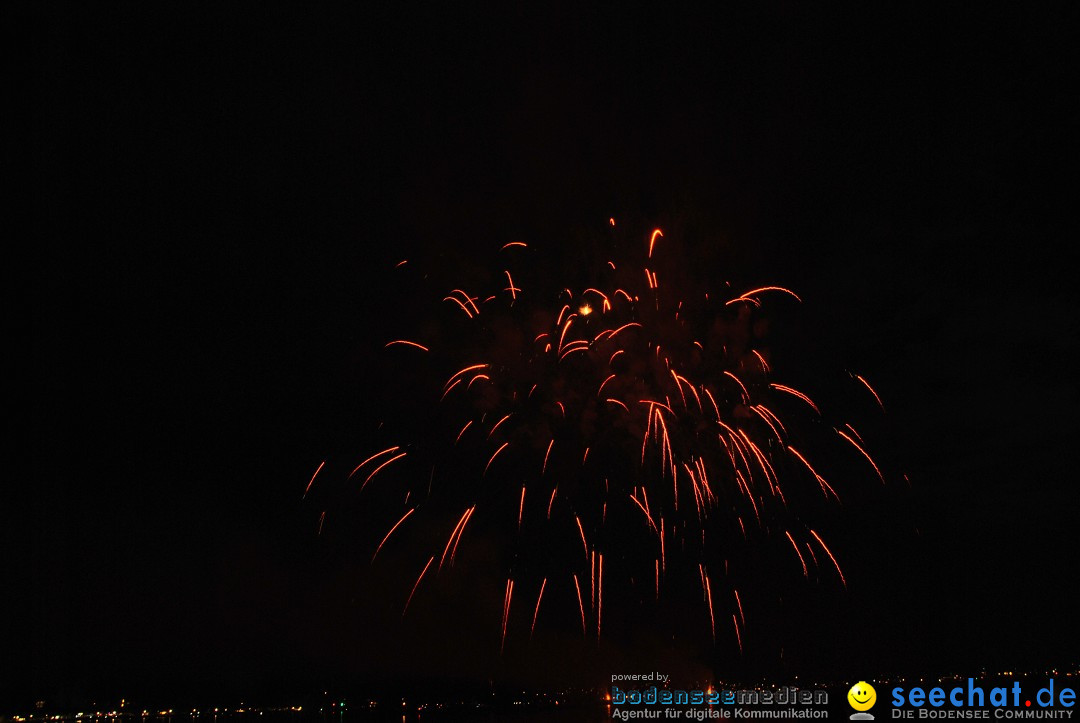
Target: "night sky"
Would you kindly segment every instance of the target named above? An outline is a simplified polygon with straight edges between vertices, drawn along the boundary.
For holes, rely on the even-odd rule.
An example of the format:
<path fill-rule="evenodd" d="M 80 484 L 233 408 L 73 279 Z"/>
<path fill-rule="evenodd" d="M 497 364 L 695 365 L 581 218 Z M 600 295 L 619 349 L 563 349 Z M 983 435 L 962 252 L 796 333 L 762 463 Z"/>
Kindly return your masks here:
<path fill-rule="evenodd" d="M 14 270 L 29 283 L 30 435 L 4 485 L 4 597 L 15 609 L 3 647 L 0 704 L 133 696 L 298 695 L 329 682 L 389 687 L 429 680 L 511 680 L 539 686 L 594 683 L 636 665 L 740 675 L 854 676 L 1066 665 L 1080 660 L 1077 501 L 1077 303 L 1071 259 L 1073 179 L 1067 16 L 1051 8 L 837 7 L 766 1 L 698 16 L 665 10 L 507 4 L 499 13 L 405 12 L 376 2 L 340 9 L 243 3 L 89 9 L 75 2 L 24 13 L 39 40 L 18 69 L 32 119 L 34 252 Z M 827 371 L 856 370 L 873 380 L 889 411 L 878 432 L 891 483 L 836 509 L 830 527 L 850 585 L 807 592 L 798 615 L 756 621 L 760 644 L 740 660 L 694 641 L 663 645 L 644 632 L 588 654 L 555 633 L 498 659 L 498 591 L 464 581 L 447 608 L 422 603 L 411 626 L 398 624 L 401 597 L 417 574 L 369 571 L 370 535 L 315 535 L 320 510 L 300 498 L 320 461 L 356 455 L 383 411 L 367 378 L 392 333 L 423 321 L 387 269 L 402 258 L 474 255 L 516 239 L 558 250 L 584 235 L 602 239 L 609 216 L 646 237 L 658 225 L 692 258 L 721 264 L 716 278 L 789 285 L 806 303 L 781 314 L 777 357 L 796 357 L 810 386 Z"/>

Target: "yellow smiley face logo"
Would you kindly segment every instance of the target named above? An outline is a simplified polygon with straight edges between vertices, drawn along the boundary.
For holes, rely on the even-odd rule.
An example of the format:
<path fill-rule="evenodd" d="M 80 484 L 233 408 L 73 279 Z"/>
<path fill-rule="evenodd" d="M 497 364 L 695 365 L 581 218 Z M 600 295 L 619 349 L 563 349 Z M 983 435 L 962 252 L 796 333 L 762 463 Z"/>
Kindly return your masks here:
<path fill-rule="evenodd" d="M 847 697 L 851 707 L 857 711 L 866 711 L 873 707 L 876 701 L 876 691 L 872 686 L 864 681 L 860 681 L 849 690 Z"/>

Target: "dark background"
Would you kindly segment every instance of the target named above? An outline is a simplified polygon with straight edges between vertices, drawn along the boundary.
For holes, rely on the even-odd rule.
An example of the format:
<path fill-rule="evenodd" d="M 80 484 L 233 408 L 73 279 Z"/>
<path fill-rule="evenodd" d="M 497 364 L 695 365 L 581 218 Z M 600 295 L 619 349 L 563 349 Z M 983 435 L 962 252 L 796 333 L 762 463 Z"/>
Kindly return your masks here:
<path fill-rule="evenodd" d="M 518 238 L 552 246 L 576 232 L 601 233 L 609 215 L 636 228 L 678 228 L 689 255 L 718 244 L 737 264 L 732 277 L 790 285 L 806 299 L 794 338 L 826 367 L 860 370 L 874 381 L 888 408 L 889 489 L 839 514 L 835 538 L 851 584 L 847 594 L 823 589 L 805 619 L 756 625 L 789 641 L 782 663 L 771 646 L 733 663 L 730 649 L 688 657 L 736 676 L 774 673 L 867 678 L 870 673 L 964 671 L 1066 665 L 1077 661 L 1076 375 L 1077 308 L 1072 265 L 1071 63 L 1065 52 L 1073 13 L 1051 7 L 845 7 L 765 1 L 697 16 L 653 8 L 504 5 L 498 12 L 410 12 L 371 2 L 349 9 L 252 3 L 93 8 L 63 3 L 20 13 L 38 40 L 18 70 L 32 120 L 34 252 L 20 271 L 30 282 L 31 437 L 5 484 L 7 624 L 0 689 L 5 706 L 146 696 L 269 696 L 358 681 L 409 686 L 412 681 L 510 679 L 537 685 L 592 684 L 633 664 L 674 666 L 679 653 L 617 650 L 569 659 L 557 639 L 497 660 L 496 619 L 427 607 L 415 628 L 395 627 L 399 600 L 381 601 L 388 580 L 366 580 L 358 555 L 315 537 L 317 514 L 299 495 L 321 459 L 352 448 L 370 415 L 359 379 L 398 321 L 391 310 L 397 289 L 381 272 L 410 250 L 489 249 Z"/>

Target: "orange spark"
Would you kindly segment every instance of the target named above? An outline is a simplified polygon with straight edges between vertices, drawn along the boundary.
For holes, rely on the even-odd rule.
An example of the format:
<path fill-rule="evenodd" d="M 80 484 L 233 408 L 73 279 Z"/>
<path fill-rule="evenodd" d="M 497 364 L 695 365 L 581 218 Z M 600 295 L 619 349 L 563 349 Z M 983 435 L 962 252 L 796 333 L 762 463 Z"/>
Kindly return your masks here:
<path fill-rule="evenodd" d="M 475 299 L 462 289 L 455 289 L 450 292 L 453 293 L 459 293 L 472 308 L 473 312 L 477 315 L 480 313 L 478 308 L 475 303 Z"/>
<path fill-rule="evenodd" d="M 561 353 L 566 334 L 571 325 L 573 320 L 578 315 L 574 314 L 570 314 L 563 326 L 558 345 L 557 350 Z"/>
<path fill-rule="evenodd" d="M 782 442 L 782 438 L 779 432 L 770 419 L 763 411 L 761 411 L 760 405 L 755 405 L 750 407 L 751 411 L 757 414 L 770 428 L 774 434 L 777 440 Z"/>
<path fill-rule="evenodd" d="M 578 579 L 575 573 L 573 577 L 575 584 L 581 617 L 583 636 L 587 635 L 585 616 L 582 596 Z"/>
<path fill-rule="evenodd" d="M 508 278 L 509 284 L 508 290 L 510 291 L 512 296 L 512 300 L 516 300 L 516 292 L 522 290 L 515 286 L 512 278 L 509 271 L 507 270 L 504 272 Z"/>
<path fill-rule="evenodd" d="M 709 610 L 711 630 L 714 645 L 716 639 L 715 622 L 710 580 L 707 574 L 703 574 L 704 586 Z"/>
<path fill-rule="evenodd" d="M 575 514 L 575 520 L 577 524 L 583 545 L 583 547 L 586 557 L 588 557 L 589 553 L 585 535 L 582 524 L 579 517 Z"/>
<path fill-rule="evenodd" d="M 681 399 L 685 410 L 687 407 L 685 394 L 681 385 L 679 376 L 673 369 L 669 369 L 669 372 L 672 376 L 676 383 L 677 388 Z"/>
<path fill-rule="evenodd" d="M 395 456 L 380 465 L 370 473 L 361 486 L 361 492 L 368 482 L 379 472 L 387 466 L 395 461 L 407 456 L 405 452 L 403 452 Z"/>
<path fill-rule="evenodd" d="M 603 569 L 603 555 L 602 553 L 598 555 L 599 561 L 597 591 L 597 639 L 600 640 L 601 628 L 602 606 L 602 591 Z"/>
<path fill-rule="evenodd" d="M 394 340 L 386 344 L 384 348 L 388 348 L 394 345 L 406 345 L 414 347 L 426 352 L 429 351 L 428 347 L 412 341 L 404 340 Z"/>
<path fill-rule="evenodd" d="M 642 511 L 646 518 L 650 527 L 656 530 L 656 526 L 648 512 L 644 506 L 634 495 L 630 495 L 629 497 L 638 507 Z"/>
<path fill-rule="evenodd" d="M 495 458 L 509 445 L 509 442 L 504 442 L 496 451 L 489 460 L 485 468 L 484 472 L 482 476 L 486 476 L 487 472 Z"/>
<path fill-rule="evenodd" d="M 608 301 L 608 297 L 601 291 L 592 287 L 590 287 L 585 289 L 582 293 L 588 293 L 592 292 L 600 296 L 604 301 Z"/>
<path fill-rule="evenodd" d="M 731 304 L 740 301 L 757 301 L 752 298 L 752 295 L 767 291 L 778 291 L 789 295 L 793 297 L 801 303 L 801 298 L 794 292 L 786 288 L 777 286 L 766 286 L 747 291 L 735 299 L 726 303 Z"/>
<path fill-rule="evenodd" d="M 832 493 L 835 498 L 839 500 L 839 498 L 835 491 L 821 475 L 817 473 L 815 469 L 810 464 L 803 455 L 798 452 L 795 448 L 789 445 L 787 449 L 797 457 L 807 468 L 814 476 L 825 493 Z"/>
<path fill-rule="evenodd" d="M 866 379 L 859 375 L 855 375 L 855 378 L 867 387 L 867 388 L 873 395 L 879 406 L 883 412 L 885 411 L 884 407 L 879 395 L 867 381 Z"/>
<path fill-rule="evenodd" d="M 448 296 L 443 299 L 443 301 L 452 301 L 456 303 L 467 314 L 470 319 L 473 318 L 473 314 L 465 304 L 455 297 L 451 296 Z"/>
<path fill-rule="evenodd" d="M 538 616 L 540 605 L 546 584 L 546 578 L 544 578 L 540 589 L 530 631 L 530 639 L 534 632 Z"/>
<path fill-rule="evenodd" d="M 446 560 L 448 553 L 451 557 L 451 563 L 453 562 L 453 558 L 456 553 L 457 544 L 454 539 L 459 541 L 466 525 L 475 509 L 475 504 L 465 511 L 452 532 L 449 538 L 443 554 L 440 560 L 439 569 L 441 569 Z M 453 553 L 451 553 L 451 545 L 453 545 Z"/>
<path fill-rule="evenodd" d="M 456 551 L 463 535 L 465 527 L 471 519 L 472 516 L 475 510 L 476 505 L 475 504 L 467 511 L 464 523 L 458 532 L 457 539 L 454 543 L 452 550 L 451 548 L 450 559 L 451 565 L 453 565 L 456 555 Z"/>
<path fill-rule="evenodd" d="M 578 341 L 573 341 L 566 345 L 560 354 L 560 361 L 571 353 L 587 351 L 589 347 L 588 342 L 583 340 L 576 340 Z"/>
<path fill-rule="evenodd" d="M 710 390 L 705 386 L 705 392 L 714 410 L 717 419 L 720 420 L 720 415 L 719 411 L 718 406 Z"/>
<path fill-rule="evenodd" d="M 862 442 L 864 441 L 862 437 L 856 429 L 849 423 L 845 423 L 845 427 L 852 432 L 859 441 Z"/>
<path fill-rule="evenodd" d="M 749 401 L 749 395 L 748 391 L 746 387 L 743 383 L 736 375 L 729 371 L 724 370 L 723 374 L 729 377 L 735 381 L 739 386 L 741 388 L 744 401 Z"/>
<path fill-rule="evenodd" d="M 305 489 L 303 497 L 306 497 L 314 482 L 318 474 L 327 462 L 323 460 L 315 471 L 313 475 Z"/>
<path fill-rule="evenodd" d="M 556 326 L 561 326 L 562 324 L 563 315 L 570 309 L 570 306 L 567 304 L 561 308 L 556 320 Z"/>
<path fill-rule="evenodd" d="M 643 399 L 638 401 L 639 404 L 646 404 L 652 407 L 659 407 L 664 409 L 674 416 L 676 416 L 674 412 L 671 407 L 663 403 L 653 400 Z"/>
<path fill-rule="evenodd" d="M 791 543 L 800 561 L 803 570 L 804 578 L 808 578 L 808 569 L 805 561 L 797 545 L 791 535 L 789 531 L 785 531 L 785 534 Z"/>
<path fill-rule="evenodd" d="M 606 378 L 601 384 L 597 392 L 597 397 L 599 397 L 605 385 L 617 376 L 613 373 Z"/>
<path fill-rule="evenodd" d="M 513 413 L 508 413 L 497 422 L 490 430 L 487 436 L 488 440 L 493 435 L 497 428 L 511 417 Z"/>
<path fill-rule="evenodd" d="M 836 559 L 831 551 L 822 539 L 813 529 L 809 529 L 814 538 L 815 538 L 826 552 L 833 563 L 841 579 L 843 585 L 846 590 L 846 580 Z"/>
<path fill-rule="evenodd" d="M 373 563 L 382 547 L 393 533 L 415 510 L 415 508 L 411 508 L 408 512 L 397 521 L 381 541 L 372 557 L 372 561 Z"/>
<path fill-rule="evenodd" d="M 416 591 L 421 581 L 434 560 L 434 556 L 432 556 L 424 567 L 417 579 L 408 597 L 405 607 L 403 608 L 402 617 L 404 617 Z"/>
<path fill-rule="evenodd" d="M 883 484 L 885 483 L 882 473 L 870 455 L 851 437 L 844 432 L 837 429 L 837 433 L 845 439 L 863 455 L 872 466 Z"/>
<path fill-rule="evenodd" d="M 654 245 L 657 237 L 663 237 L 662 229 L 656 228 L 651 234 L 648 253 L 648 257 L 651 258 L 653 251 Z"/>
<path fill-rule="evenodd" d="M 594 550 L 589 556 L 590 562 L 590 591 L 591 599 L 590 603 L 591 609 L 595 610 L 596 606 L 596 554 Z"/>
<path fill-rule="evenodd" d="M 444 386 L 444 390 L 449 388 L 452 382 L 468 372 L 477 369 L 486 369 L 491 365 L 485 364 L 474 364 L 460 370 L 450 377 Z"/>
<path fill-rule="evenodd" d="M 472 384 L 482 379 L 490 381 L 490 376 L 481 373 L 474 376 L 469 382 L 466 387 L 466 390 L 471 389 Z"/>
<path fill-rule="evenodd" d="M 381 451 L 372 455 L 360 463 L 350 474 L 347 479 L 351 479 L 363 466 L 377 458 L 389 453 L 391 453 L 399 449 L 401 447 L 395 446 Z"/>
<path fill-rule="evenodd" d="M 523 511 L 526 493 L 526 488 L 523 484 L 522 488 L 519 507 L 519 514 L 518 527 L 519 531 L 521 528 L 523 516 Z"/>
<path fill-rule="evenodd" d="M 504 607 L 502 625 L 502 636 L 500 646 L 500 654 L 502 653 L 504 646 L 512 596 L 513 583 L 513 579 L 508 579 L 504 602 Z"/>
<path fill-rule="evenodd" d="M 660 532 L 661 570 L 666 572 L 665 542 L 665 526 L 663 516 L 660 519 Z"/>
<path fill-rule="evenodd" d="M 769 385 L 772 388 L 777 390 L 794 396 L 800 399 L 809 405 L 820 416 L 821 412 L 815 403 L 805 394 L 793 388 L 783 385 L 773 383 Z"/>
<path fill-rule="evenodd" d="M 457 386 L 463 381 L 460 379 L 458 379 L 449 385 L 441 396 L 440 401 L 444 400 L 449 393 Z"/>
<path fill-rule="evenodd" d="M 757 405 L 758 408 L 767 415 L 775 422 L 782 432 L 786 432 L 787 431 L 780 419 L 769 409 L 763 405 Z"/>
<path fill-rule="evenodd" d="M 619 327 L 610 333 L 609 338 L 615 338 L 613 337 L 626 329 L 633 327 L 637 327 L 639 328 L 643 325 L 637 322 L 630 322 Z"/>

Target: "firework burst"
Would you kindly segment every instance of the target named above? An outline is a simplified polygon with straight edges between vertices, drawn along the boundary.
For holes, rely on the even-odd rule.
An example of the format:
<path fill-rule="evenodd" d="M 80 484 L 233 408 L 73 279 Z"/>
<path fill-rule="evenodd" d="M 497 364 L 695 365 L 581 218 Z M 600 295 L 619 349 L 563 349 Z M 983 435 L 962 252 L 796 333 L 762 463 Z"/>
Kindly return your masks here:
<path fill-rule="evenodd" d="M 839 560 L 819 533 L 799 521 L 799 502 L 813 497 L 835 502 L 841 496 L 818 460 L 801 447 L 800 426 L 823 424 L 822 408 L 808 393 L 774 378 L 768 350 L 761 343 L 760 322 L 765 306 L 802 303 L 796 291 L 777 285 L 714 289 L 688 282 L 693 272 L 664 258 L 665 234 L 654 228 L 628 253 L 573 269 L 574 284 L 541 271 L 534 248 L 519 240 L 502 245 L 468 282 L 438 289 L 428 327 L 383 342 L 387 354 L 407 357 L 421 376 L 403 381 L 402 408 L 425 396 L 428 403 L 404 415 L 409 431 L 353 465 L 347 479 L 361 497 L 375 495 L 397 509 L 373 538 L 372 562 L 401 535 L 418 535 L 430 545 L 401 591 L 404 613 L 428 580 L 455 565 L 462 542 L 479 527 L 500 543 L 499 575 L 505 579 L 499 650 L 519 609 L 533 636 L 556 587 L 566 589 L 585 637 L 601 638 L 606 607 L 621 602 L 604 594 L 616 579 L 630 580 L 641 595 L 661 599 L 669 576 L 693 571 L 712 641 L 718 641 L 717 624 L 731 618 L 730 638 L 741 652 L 747 635 L 743 603 L 730 578 L 730 549 L 763 538 L 787 551 L 795 577 L 809 579 L 820 570 L 847 587 Z M 839 424 L 834 437 L 862 462 L 869 479 L 885 479 L 863 440 L 850 424 Z M 880 407 L 880 397 L 862 376 L 851 378 Z M 323 463 L 308 482 L 305 496 L 326 474 Z M 402 261 L 395 272 L 405 275 L 413 266 Z"/>

